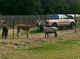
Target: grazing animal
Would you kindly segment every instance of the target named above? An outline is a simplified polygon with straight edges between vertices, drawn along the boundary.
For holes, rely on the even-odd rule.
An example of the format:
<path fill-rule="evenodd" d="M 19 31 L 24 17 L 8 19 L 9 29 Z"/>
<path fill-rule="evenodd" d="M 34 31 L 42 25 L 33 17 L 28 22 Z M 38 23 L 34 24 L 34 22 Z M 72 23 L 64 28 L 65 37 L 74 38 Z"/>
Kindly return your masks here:
<path fill-rule="evenodd" d="M 54 33 L 56 38 L 57 36 L 57 28 L 52 26 L 51 27 L 47 26 L 43 23 L 40 23 L 39 26 L 41 25 L 45 34 L 45 39 L 47 37 L 48 39 L 48 33 Z"/>
<path fill-rule="evenodd" d="M 57 36 L 57 28 L 55 27 L 48 27 L 44 26 L 45 38 L 47 37 L 48 39 L 48 33 L 54 33 L 56 38 Z"/>
<path fill-rule="evenodd" d="M 8 29 L 6 24 L 7 20 L 1 20 L 3 26 L 1 27 L 3 27 L 2 32 L 2 38 L 7 38 L 8 34 Z"/>
<path fill-rule="evenodd" d="M 16 25 L 17 29 L 17 37 L 19 38 L 20 29 L 28 31 L 27 32 L 27 39 L 29 35 L 29 32 L 30 28 L 35 27 L 33 26 L 38 26 L 38 23 L 36 23 L 32 25 L 28 25 L 20 24 Z"/>

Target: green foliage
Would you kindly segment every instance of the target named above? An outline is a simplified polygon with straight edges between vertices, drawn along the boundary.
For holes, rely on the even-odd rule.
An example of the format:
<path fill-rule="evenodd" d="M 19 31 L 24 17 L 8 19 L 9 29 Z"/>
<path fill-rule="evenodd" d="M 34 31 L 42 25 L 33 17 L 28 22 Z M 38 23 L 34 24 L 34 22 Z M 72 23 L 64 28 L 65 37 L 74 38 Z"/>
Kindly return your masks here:
<path fill-rule="evenodd" d="M 80 6 L 79 8 L 80 4 L 80 0 L 0 0 L 0 14 L 7 15 L 35 15 L 48 14 L 52 14 L 59 13 L 63 14 L 61 13 L 68 14 L 66 13 L 70 14 L 68 13 L 74 13 L 72 14 L 77 13 L 79 14 L 80 12 Z"/>

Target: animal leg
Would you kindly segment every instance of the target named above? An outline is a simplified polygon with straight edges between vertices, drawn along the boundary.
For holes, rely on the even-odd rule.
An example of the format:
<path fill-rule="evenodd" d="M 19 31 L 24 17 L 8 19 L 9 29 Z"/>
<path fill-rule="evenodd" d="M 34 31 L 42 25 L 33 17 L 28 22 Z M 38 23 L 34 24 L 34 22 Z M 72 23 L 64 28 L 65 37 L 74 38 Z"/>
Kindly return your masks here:
<path fill-rule="evenodd" d="M 47 37 L 47 33 L 45 33 L 45 39 Z"/>
<path fill-rule="evenodd" d="M 47 38 L 49 38 L 49 34 L 47 32 Z"/>
<path fill-rule="evenodd" d="M 2 32 L 2 38 L 4 38 L 5 34 L 6 33 Z"/>
<path fill-rule="evenodd" d="M 57 32 L 53 33 L 55 34 L 55 37 L 57 37 Z"/>
<path fill-rule="evenodd" d="M 17 37 L 20 37 L 18 35 L 18 31 L 17 33 Z"/>
<path fill-rule="evenodd" d="M 27 31 L 27 39 L 29 36 L 29 31 Z"/>
<path fill-rule="evenodd" d="M 8 29 L 6 29 L 5 36 L 6 39 L 8 35 Z"/>
<path fill-rule="evenodd" d="M 19 39 L 19 35 L 20 29 L 17 29 L 17 36 Z"/>
<path fill-rule="evenodd" d="M 45 38 L 48 38 L 49 37 L 48 33 L 45 33 Z"/>
<path fill-rule="evenodd" d="M 6 39 L 8 35 L 8 34 L 6 31 L 5 36 Z"/>
<path fill-rule="evenodd" d="M 46 37 L 46 32 L 45 34 L 45 39 Z"/>

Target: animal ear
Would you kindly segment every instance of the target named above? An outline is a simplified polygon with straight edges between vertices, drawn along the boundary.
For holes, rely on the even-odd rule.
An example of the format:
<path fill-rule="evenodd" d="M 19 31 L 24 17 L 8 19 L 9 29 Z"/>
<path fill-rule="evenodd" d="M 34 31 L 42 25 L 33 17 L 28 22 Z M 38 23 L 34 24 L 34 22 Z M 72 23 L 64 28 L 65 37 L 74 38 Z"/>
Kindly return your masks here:
<path fill-rule="evenodd" d="M 4 22 L 7 22 L 7 20 L 4 20 Z"/>
<path fill-rule="evenodd" d="M 7 20 L 3 20 L 3 23 L 6 24 Z"/>
<path fill-rule="evenodd" d="M 3 20 L 1 20 L 1 23 L 3 23 Z"/>

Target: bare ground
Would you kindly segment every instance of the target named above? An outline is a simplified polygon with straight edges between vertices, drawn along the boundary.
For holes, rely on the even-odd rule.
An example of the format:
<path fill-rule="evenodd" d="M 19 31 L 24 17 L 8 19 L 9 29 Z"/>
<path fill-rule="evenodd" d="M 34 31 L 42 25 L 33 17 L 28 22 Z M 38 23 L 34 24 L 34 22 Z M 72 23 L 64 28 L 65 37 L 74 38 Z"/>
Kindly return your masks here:
<path fill-rule="evenodd" d="M 77 39 L 77 38 L 80 38 L 80 29 L 76 29 L 76 33 L 75 33 L 75 30 L 73 29 L 72 30 L 58 30 L 58 37 L 57 38 L 54 37 L 54 34 L 49 34 L 49 38 L 47 38 L 47 39 L 60 39 L 60 40 L 65 40 L 65 39 Z M 23 31 L 22 29 L 19 36 L 20 36 L 20 38 L 17 38 L 16 34 L 17 32 L 16 32 L 16 29 L 14 30 L 14 39 L 18 40 L 17 39 L 22 39 L 23 40 L 23 39 L 26 39 L 26 40 L 35 40 L 36 39 L 38 40 L 38 39 L 46 39 L 44 38 L 45 34 L 42 32 L 41 33 L 31 33 L 29 34 L 29 38 L 26 37 L 27 34 L 25 34 L 23 35 L 23 33 L 25 33 L 26 31 Z M 13 38 L 13 30 L 12 29 L 9 29 L 9 32 L 8 32 L 8 38 L 7 39 L 9 39 L 9 40 Z M 0 31 L 1 34 L 2 30 Z M 1 40 L 2 38 L 0 38 Z M 0 37 L 1 37 L 1 36 Z"/>
<path fill-rule="evenodd" d="M 76 29 L 76 34 L 74 29 L 70 30 L 59 30 L 58 33 L 58 37 L 56 38 L 54 36 L 54 34 L 49 34 L 49 39 L 70 39 L 76 38 L 80 38 L 80 29 Z M 14 32 L 15 32 L 14 35 L 15 33 L 15 38 L 18 39 L 43 39 L 45 35 L 44 33 L 35 33 L 31 34 L 30 32 L 29 37 L 30 38 L 26 38 L 26 34 L 24 35 L 22 35 L 23 32 L 27 32 L 25 31 L 21 31 L 20 36 L 20 38 L 17 38 L 16 35 L 16 28 Z M 9 35 L 12 35 L 13 37 L 12 33 L 13 35 L 13 30 L 9 30 Z"/>
<path fill-rule="evenodd" d="M 80 29 L 77 29 L 75 34 L 75 30 L 73 29 L 71 30 L 62 30 L 58 31 L 58 37 L 56 38 L 54 36 L 54 34 L 49 34 L 49 39 L 67 39 L 80 38 Z M 33 38 L 39 39 L 40 38 L 44 38 L 45 34 L 43 33 L 38 33 L 34 34 L 30 34 L 29 37 L 30 38 L 34 39 Z M 26 38 L 26 35 L 25 36 Z"/>

